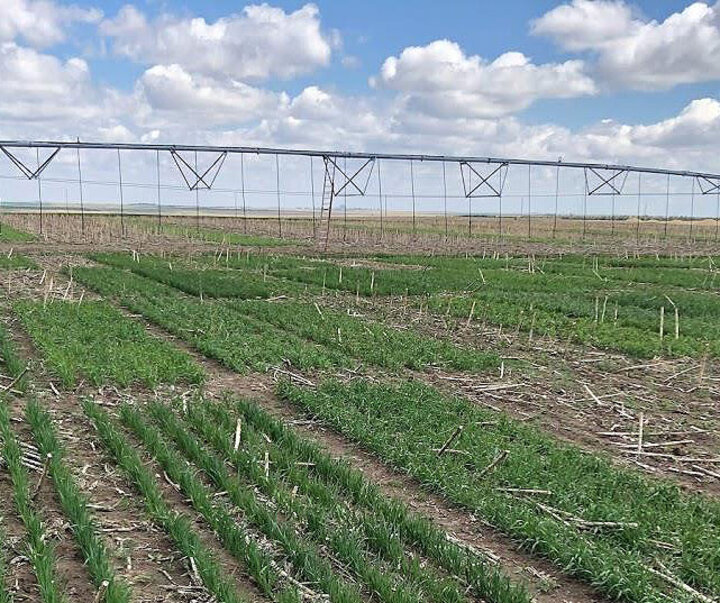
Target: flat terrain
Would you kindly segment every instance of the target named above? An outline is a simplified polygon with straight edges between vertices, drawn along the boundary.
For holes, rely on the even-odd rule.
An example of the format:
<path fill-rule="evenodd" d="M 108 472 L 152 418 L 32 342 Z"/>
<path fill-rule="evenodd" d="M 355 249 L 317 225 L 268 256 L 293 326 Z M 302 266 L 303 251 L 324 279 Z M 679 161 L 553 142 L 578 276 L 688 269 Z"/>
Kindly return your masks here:
<path fill-rule="evenodd" d="M 283 240 L 274 236 L 268 222 L 205 218 L 199 228 L 190 219 L 167 219 L 161 229 L 146 218 L 87 218 L 84 234 L 73 216 L 47 216 L 42 237 L 32 227 L 33 216 L 14 215 L 0 230 L 0 534 L 0 601 L 182 601 L 591 602 L 720 601 L 720 325 L 720 255 L 714 245 L 714 224 L 695 225 L 692 238 L 676 223 L 664 237 L 664 224 L 614 224 L 622 238 L 588 238 L 598 224 L 551 225 L 529 242 L 510 230 L 502 241 L 491 236 L 491 222 L 475 223 L 476 234 L 459 232 L 468 225 L 423 219 L 424 237 L 398 219 L 335 230 L 328 254 L 318 254 L 310 222 L 287 221 Z"/>

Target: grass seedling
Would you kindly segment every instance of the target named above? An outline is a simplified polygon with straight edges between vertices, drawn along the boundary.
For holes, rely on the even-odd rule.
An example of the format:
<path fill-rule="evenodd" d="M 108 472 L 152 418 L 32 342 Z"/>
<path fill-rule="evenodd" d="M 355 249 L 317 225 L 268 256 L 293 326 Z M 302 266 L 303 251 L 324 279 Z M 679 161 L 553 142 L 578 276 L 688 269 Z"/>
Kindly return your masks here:
<path fill-rule="evenodd" d="M 64 451 L 57 437 L 52 418 L 46 410 L 36 401 L 32 400 L 26 406 L 25 416 L 32 429 L 40 454 L 49 459 L 49 474 L 54 483 L 61 506 L 70 523 L 75 540 L 81 551 L 93 582 L 97 588 L 104 589 L 98 603 L 125 603 L 130 601 L 130 592 L 126 583 L 117 579 L 111 565 L 109 553 L 87 506 L 87 500 L 78 487 L 70 471 L 64 461 Z"/>
<path fill-rule="evenodd" d="M 137 452 L 117 428 L 104 410 L 91 400 L 87 399 L 83 401 L 84 411 L 93 423 L 104 446 L 119 467 L 140 494 L 148 516 L 166 532 L 182 554 L 194 560 L 199 575 L 206 589 L 221 603 L 245 603 L 245 599 L 239 594 L 233 581 L 224 575 L 223 569 L 192 528 L 188 518 L 172 510 L 165 501 L 161 491 L 152 474 L 143 464 Z"/>
<path fill-rule="evenodd" d="M 36 509 L 33 500 L 29 475 L 22 462 L 22 451 L 12 430 L 9 410 L 5 402 L 0 400 L 0 435 L 2 439 L 2 454 L 8 469 L 13 489 L 13 497 L 16 509 L 26 531 L 27 544 L 25 550 L 36 577 L 41 598 L 44 603 L 67 603 L 67 599 L 60 585 L 56 571 L 56 559 L 52 545 L 41 516 Z"/>

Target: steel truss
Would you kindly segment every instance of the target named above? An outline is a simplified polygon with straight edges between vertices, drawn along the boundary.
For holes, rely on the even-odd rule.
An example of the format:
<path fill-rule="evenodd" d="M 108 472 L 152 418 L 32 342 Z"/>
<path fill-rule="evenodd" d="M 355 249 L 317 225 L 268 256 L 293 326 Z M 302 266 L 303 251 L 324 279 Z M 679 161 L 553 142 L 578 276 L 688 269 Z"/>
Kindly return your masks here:
<path fill-rule="evenodd" d="M 589 165 L 584 168 L 585 185 L 588 196 L 597 195 L 621 195 L 630 171 L 638 171 L 629 167 L 622 167 L 604 168 Z"/>
<path fill-rule="evenodd" d="M 482 163 L 465 161 L 460 161 L 459 164 L 463 190 L 466 198 L 473 198 L 475 197 L 484 198 L 501 197 L 507 175 L 508 162 L 503 162 L 496 164 L 489 162 Z M 493 166 L 489 173 L 485 174 L 481 173 L 483 165 Z M 492 180 L 497 175 L 498 184 L 493 184 Z M 478 180 L 477 185 L 473 181 L 473 175 L 477 176 Z M 502 172 L 503 168 L 506 169 L 504 178 Z"/>
<path fill-rule="evenodd" d="M 697 176 L 696 179 L 697 183 L 702 195 L 707 195 L 715 193 L 720 193 L 720 179 L 714 179 L 704 176 Z"/>
<path fill-rule="evenodd" d="M 502 237 L 502 205 L 504 188 L 510 167 L 525 166 L 528 170 L 527 206 L 529 237 L 532 193 L 531 174 L 532 167 L 551 167 L 557 169 L 555 199 L 556 220 L 560 168 L 582 170 L 584 177 L 584 224 L 588 197 L 606 195 L 614 197 L 623 194 L 629 174 L 637 174 L 639 208 L 643 173 L 668 176 L 668 198 L 670 177 L 691 178 L 693 185 L 693 216 L 695 188 L 703 195 L 718 194 L 718 226 L 720 226 L 720 174 L 696 171 L 628 165 L 496 157 L 348 152 L 264 147 L 85 142 L 77 141 L 38 141 L 0 140 L 0 150 L 25 179 L 37 181 L 42 223 L 42 201 L 41 176 L 61 151 L 73 149 L 77 154 L 78 180 L 82 214 L 83 200 L 83 181 L 80 160 L 80 151 L 115 150 L 118 156 L 121 214 L 123 203 L 121 153 L 133 151 L 153 152 L 156 156 L 158 188 L 158 216 L 160 216 L 160 154 L 169 154 L 187 189 L 195 192 L 199 220 L 198 191 L 212 189 L 229 155 L 240 155 L 243 197 L 243 215 L 245 215 L 245 180 L 243 159 L 246 154 L 275 156 L 276 182 L 278 201 L 278 229 L 282 229 L 280 210 L 280 156 L 318 158 L 323 161 L 324 169 L 319 229 L 315 225 L 315 214 L 313 210 L 313 228 L 316 234 L 323 232 L 327 248 L 334 199 L 338 196 L 365 196 L 374 173 L 376 173 L 381 223 L 383 201 L 380 161 L 409 162 L 411 195 L 413 204 L 413 232 L 415 232 L 415 163 L 442 163 L 443 197 L 447 215 L 447 186 L 445 164 L 458 164 L 464 196 L 468 199 L 468 229 L 472 233 L 472 198 L 498 198 L 500 203 L 499 232 Z M 33 168 L 18 157 L 18 150 L 35 150 L 36 164 Z M 313 206 L 315 193 L 311 167 Z M 49 152 L 41 162 L 43 151 Z M 198 156 L 203 158 L 199 167 Z"/>

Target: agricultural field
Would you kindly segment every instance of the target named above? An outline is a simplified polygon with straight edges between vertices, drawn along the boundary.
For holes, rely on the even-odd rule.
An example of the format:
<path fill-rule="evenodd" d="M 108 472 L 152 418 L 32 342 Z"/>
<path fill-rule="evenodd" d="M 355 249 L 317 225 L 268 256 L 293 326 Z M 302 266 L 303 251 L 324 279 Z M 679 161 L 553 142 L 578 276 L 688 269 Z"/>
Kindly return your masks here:
<path fill-rule="evenodd" d="M 0 603 L 27 601 L 114 603 L 164 601 L 176 602 L 503 603 L 720 602 L 720 256 L 719 250 L 593 249 L 563 241 L 494 246 L 486 239 L 478 249 L 454 254 L 429 253 L 424 242 L 398 249 L 358 245 L 335 244 L 322 255 L 299 220 L 281 238 L 237 219 L 208 218 L 200 229 L 178 218 L 158 227 L 151 218 L 91 217 L 84 226 L 94 239 L 85 243 L 33 238 L 18 217 L 0 241 Z M 47 221 L 48 232 L 68 226 L 58 218 Z M 424 226 L 435 237 L 446 225 L 428 222 Z M 119 227 L 127 229 L 126 238 L 108 243 Z M 401 223 L 381 225 L 404 237 Z M 447 230 L 464 228 L 458 219 Z"/>

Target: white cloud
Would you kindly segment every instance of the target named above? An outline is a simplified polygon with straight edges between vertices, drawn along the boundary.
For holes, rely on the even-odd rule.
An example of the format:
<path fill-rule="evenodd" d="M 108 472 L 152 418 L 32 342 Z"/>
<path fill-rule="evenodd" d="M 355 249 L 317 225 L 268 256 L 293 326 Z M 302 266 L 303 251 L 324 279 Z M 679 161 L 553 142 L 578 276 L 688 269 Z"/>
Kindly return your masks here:
<path fill-rule="evenodd" d="M 209 24 L 202 18 L 181 18 L 165 15 L 151 22 L 135 6 L 125 5 L 114 18 L 101 23 L 101 32 L 113 39 L 114 52 L 141 63 L 177 64 L 187 71 L 215 77 L 231 77 L 236 79 L 259 80 L 273 76 L 289 78 L 312 71 L 329 63 L 333 45 L 337 43 L 333 35 L 326 37 L 321 30 L 318 7 L 308 4 L 289 14 L 282 9 L 263 4 L 244 7 L 242 14 L 229 15 Z"/>
<path fill-rule="evenodd" d="M 666 89 L 679 84 L 719 80 L 720 76 L 720 2 L 712 6 L 699 1 L 669 16 L 663 21 L 647 20 L 635 15 L 625 2 L 618 0 L 574 0 L 569 4 L 565 4 L 553 9 L 535 21 L 531 27 L 534 33 L 551 37 L 562 47 L 571 51 L 591 51 L 597 55 L 596 71 L 607 83 L 642 89 Z"/>
<path fill-rule="evenodd" d="M 77 22 L 92 23 L 98 22 L 102 17 L 102 13 L 96 9 L 86 9 L 71 5 L 60 5 L 50 0 L 1 0 L 0 5 L 0 42 L 12 41 L 18 38 L 22 38 L 33 46 L 44 47 L 66 40 L 66 26 Z"/>
<path fill-rule="evenodd" d="M 83 115 L 90 118 L 95 117 L 95 112 L 91 105 L 90 75 L 87 63 L 80 58 L 72 58 L 64 62 L 52 55 L 44 54 L 33 49 L 19 46 L 12 42 L 0 43 L 0 82 L 2 82 L 2 95 L 0 95 L 0 117 L 23 121 L 51 120 Z"/>
<path fill-rule="evenodd" d="M 489 62 L 478 56 L 467 56 L 457 43 L 447 40 L 437 40 L 424 47 L 406 47 L 398 57 L 390 57 L 385 60 L 378 78 L 374 78 L 370 83 L 400 92 L 408 107 L 434 116 L 491 117 L 509 114 L 526 108 L 539 98 L 567 98 L 595 94 L 595 84 L 584 71 L 584 63 L 580 61 L 536 65 L 520 52 L 508 52 Z"/>
<path fill-rule="evenodd" d="M 161 117 L 167 121 L 194 123 L 198 125 L 213 126 L 220 124 L 238 124 L 273 113 L 287 100 L 285 95 L 253 87 L 235 80 L 218 81 L 208 77 L 193 75 L 184 70 L 180 65 L 157 65 L 145 71 L 138 82 L 137 91 L 141 98 L 147 106 L 149 120 L 155 120 Z"/>

